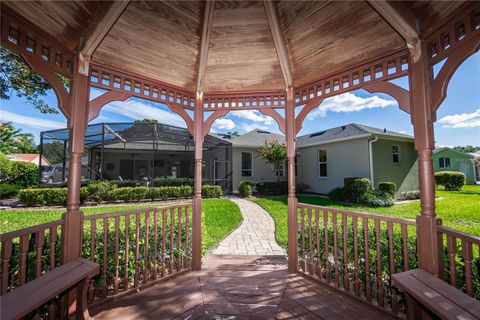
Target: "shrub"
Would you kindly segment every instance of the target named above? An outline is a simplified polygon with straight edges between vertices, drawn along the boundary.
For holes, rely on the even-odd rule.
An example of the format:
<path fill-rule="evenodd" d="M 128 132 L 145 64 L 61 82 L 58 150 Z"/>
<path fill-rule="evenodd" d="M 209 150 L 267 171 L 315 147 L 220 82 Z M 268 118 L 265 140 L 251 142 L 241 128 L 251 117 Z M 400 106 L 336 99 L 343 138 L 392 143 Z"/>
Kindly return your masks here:
<path fill-rule="evenodd" d="M 400 199 L 405 200 L 415 200 L 420 198 L 420 192 L 417 190 L 413 190 L 415 191 L 406 191 L 401 193 L 400 198 Z"/>
<path fill-rule="evenodd" d="M 396 184 L 393 182 L 380 182 L 378 185 L 378 190 L 381 191 L 385 192 L 389 194 L 393 197 L 395 196 L 396 190 Z"/>
<path fill-rule="evenodd" d="M 12 166 L 8 181 L 13 184 L 16 184 L 23 188 L 27 188 L 37 186 L 39 174 L 37 165 L 32 163 L 21 161 L 12 161 Z"/>
<path fill-rule="evenodd" d="M 194 180 L 190 178 L 155 178 L 153 181 L 153 187 L 172 186 L 193 186 L 194 184 Z"/>
<path fill-rule="evenodd" d="M 349 195 L 349 201 L 356 203 L 362 202 L 363 198 L 367 192 L 371 189 L 371 184 L 369 179 L 365 178 L 351 177 L 347 177 L 349 178 L 344 178 L 344 187 Z"/>
<path fill-rule="evenodd" d="M 334 189 L 330 191 L 330 192 L 328 195 L 330 199 L 337 201 L 348 201 L 347 198 L 348 198 L 348 194 L 345 188 L 343 187 L 338 187 Z"/>
<path fill-rule="evenodd" d="M 286 194 L 288 190 L 288 182 L 284 181 L 280 182 L 263 182 L 255 184 L 256 192 L 260 194 L 267 195 L 279 195 Z"/>
<path fill-rule="evenodd" d="M 2 152 L 0 152 L 0 181 L 5 181 L 9 178 L 12 168 L 12 163 L 8 157 Z"/>
<path fill-rule="evenodd" d="M 146 198 L 153 200 L 159 200 L 171 198 L 184 198 L 192 196 L 192 186 L 181 186 L 179 187 L 157 187 L 149 188 L 147 193 Z"/>
<path fill-rule="evenodd" d="M 0 199 L 7 199 L 13 197 L 17 195 L 20 188 L 19 186 L 15 184 L 5 183 L 0 183 Z"/>
<path fill-rule="evenodd" d="M 394 197 L 388 192 L 383 191 L 379 190 L 369 190 L 365 195 L 364 199 L 362 202 L 367 205 L 373 207 L 390 207 L 394 205 L 395 204 Z"/>
<path fill-rule="evenodd" d="M 67 188 L 38 188 L 34 189 L 23 189 L 19 191 L 19 198 L 23 204 L 28 206 L 39 205 L 65 205 L 67 202 Z M 86 188 L 80 188 L 80 200 L 81 202 L 85 201 L 87 194 Z"/>
<path fill-rule="evenodd" d="M 466 178 L 464 173 L 460 172 L 452 171 L 443 171 L 435 173 L 435 181 L 437 185 L 440 185 L 444 186 L 446 191 L 458 191 L 462 190 L 466 182 Z"/>
<path fill-rule="evenodd" d="M 202 185 L 202 189 L 201 194 L 202 192 L 202 197 L 207 198 L 216 198 L 220 197 L 223 193 L 221 186 L 215 185 Z"/>
<path fill-rule="evenodd" d="M 87 185 L 88 195 L 88 200 L 91 201 L 95 202 L 99 202 L 107 200 L 113 195 L 112 192 L 117 186 L 108 182 L 104 181 L 100 181 L 100 182 L 91 183 Z"/>
<path fill-rule="evenodd" d="M 108 191 L 108 194 L 107 199 L 111 201 L 115 201 L 120 200 L 127 202 L 134 201 L 139 201 L 146 198 L 147 192 L 148 191 L 146 187 L 126 187 L 124 188 L 114 188 Z"/>
<path fill-rule="evenodd" d="M 240 183 L 239 190 L 239 194 L 243 197 L 249 197 L 252 193 L 252 183 L 249 181 L 243 181 Z"/>

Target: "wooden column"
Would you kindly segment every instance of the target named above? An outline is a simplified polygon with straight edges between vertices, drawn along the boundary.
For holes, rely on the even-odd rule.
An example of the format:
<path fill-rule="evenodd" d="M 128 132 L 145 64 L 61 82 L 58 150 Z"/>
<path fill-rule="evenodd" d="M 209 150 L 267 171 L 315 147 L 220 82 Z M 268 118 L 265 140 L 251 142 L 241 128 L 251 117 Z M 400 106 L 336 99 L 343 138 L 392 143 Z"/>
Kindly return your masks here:
<path fill-rule="evenodd" d="M 415 59 L 411 56 L 410 75 L 411 116 L 414 132 L 415 148 L 418 154 L 418 169 L 421 211 L 419 216 L 417 216 L 417 240 L 419 267 L 434 274 L 438 273 L 438 260 L 439 254 L 437 246 L 437 225 L 441 222 L 436 218 L 435 209 L 435 186 L 433 166 L 432 153 L 435 147 L 433 122 L 435 121 L 435 113 L 432 106 L 431 99 L 431 94 L 432 72 L 427 60 L 427 52 L 425 44 L 421 44 L 421 55 Z"/>
<path fill-rule="evenodd" d="M 202 197 L 201 193 L 202 179 L 202 168 L 203 146 L 204 135 L 203 132 L 203 93 L 198 92 L 195 99 L 194 120 L 194 128 L 195 154 L 194 190 L 193 207 L 193 234 L 192 239 L 193 243 L 192 248 L 193 269 L 198 271 L 201 267 L 201 259 L 202 255 L 201 236 L 202 228 L 201 224 L 202 214 Z"/>
<path fill-rule="evenodd" d="M 297 234 L 298 229 L 297 210 L 297 201 L 295 193 L 295 145 L 296 139 L 295 116 L 294 90 L 290 86 L 287 90 L 287 97 L 285 113 L 286 129 L 287 156 L 288 164 L 288 253 L 288 271 L 294 274 L 297 270 L 298 249 Z"/>
<path fill-rule="evenodd" d="M 89 85 L 88 76 L 78 70 L 85 70 L 84 62 L 77 56 L 75 60 L 75 73 L 72 80 L 71 92 L 72 96 L 72 102 L 70 115 L 68 119 L 69 137 L 69 142 L 68 146 L 69 152 L 69 169 L 68 176 L 67 211 L 62 215 L 65 221 L 65 225 L 63 231 L 64 242 L 62 256 L 63 262 L 67 262 L 72 260 L 81 256 L 83 213 L 80 209 L 81 166 L 81 160 L 84 149 L 84 139 L 88 118 Z"/>

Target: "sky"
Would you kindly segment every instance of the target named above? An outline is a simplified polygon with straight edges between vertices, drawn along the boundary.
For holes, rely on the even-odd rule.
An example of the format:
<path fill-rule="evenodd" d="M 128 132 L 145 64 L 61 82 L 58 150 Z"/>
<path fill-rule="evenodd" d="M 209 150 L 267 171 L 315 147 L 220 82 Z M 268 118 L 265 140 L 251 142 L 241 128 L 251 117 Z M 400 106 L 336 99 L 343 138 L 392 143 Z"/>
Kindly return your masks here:
<path fill-rule="evenodd" d="M 383 94 L 370 94 L 363 90 L 358 90 L 325 99 L 320 106 L 308 114 L 299 135 L 306 134 L 351 123 L 357 123 L 408 134 L 413 134 L 413 128 L 408 114 L 400 110 L 396 101 L 390 96 Z M 446 98 L 437 112 L 437 121 L 435 125 L 435 139 L 438 147 L 464 145 L 473 145 L 480 146 L 480 53 L 476 53 L 464 62 L 457 70 L 450 81 Z M 90 123 L 111 122 L 130 122 L 137 119 L 152 118 L 167 124 L 186 127 L 182 118 L 169 110 L 165 105 L 137 98 L 131 98 L 123 102 L 113 102 L 105 106 L 101 111 L 99 116 Z M 66 127 L 66 118 L 61 114 L 42 114 L 22 98 L 18 98 L 13 91 L 10 100 L 0 100 L 0 121 L 12 121 L 14 126 L 34 135 L 38 143 L 41 131 Z M 271 118 L 253 110 L 233 111 L 213 123 L 211 131 L 216 132 L 236 131 L 242 134 L 256 128 L 279 133 L 278 124 Z M 57 106 L 57 98 L 51 90 L 45 100 L 52 106 Z M 408 89 L 408 81 L 406 77 L 392 80 L 392 82 Z M 90 100 L 104 92 L 98 89 L 91 89 Z M 435 69 L 437 73 L 442 64 L 438 64 Z"/>

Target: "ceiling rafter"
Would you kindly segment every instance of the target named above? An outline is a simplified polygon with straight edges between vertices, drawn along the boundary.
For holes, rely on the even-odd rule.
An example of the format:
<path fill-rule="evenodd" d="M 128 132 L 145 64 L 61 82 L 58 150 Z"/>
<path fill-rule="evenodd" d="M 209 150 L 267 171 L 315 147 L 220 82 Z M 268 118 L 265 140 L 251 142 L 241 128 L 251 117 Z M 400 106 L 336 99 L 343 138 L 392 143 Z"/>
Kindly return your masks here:
<path fill-rule="evenodd" d="M 118 0 L 112 1 L 103 2 L 101 6 L 92 21 L 82 34 L 80 46 L 79 50 L 82 55 L 87 58 L 91 57 L 102 41 L 129 4 L 130 0 Z"/>
<path fill-rule="evenodd" d="M 202 27 L 202 32 L 200 42 L 200 47 L 198 63 L 197 80 L 197 92 L 203 92 L 204 87 L 209 47 L 213 22 L 214 10 L 215 4 L 215 0 L 209 0 L 205 2 L 205 8 Z"/>
<path fill-rule="evenodd" d="M 275 1 L 267 1 L 263 1 L 263 2 L 267 18 L 273 38 L 275 47 L 280 65 L 282 73 L 286 87 L 293 87 L 293 81 L 290 64 L 287 52 L 283 35 L 280 28 L 279 17 L 277 7 Z"/>
<path fill-rule="evenodd" d="M 412 11 L 399 1 L 383 1 L 367 0 L 371 7 L 405 40 L 407 46 L 412 52 L 415 57 L 420 55 L 419 44 L 421 33 L 421 27 L 418 19 L 417 19 Z"/>

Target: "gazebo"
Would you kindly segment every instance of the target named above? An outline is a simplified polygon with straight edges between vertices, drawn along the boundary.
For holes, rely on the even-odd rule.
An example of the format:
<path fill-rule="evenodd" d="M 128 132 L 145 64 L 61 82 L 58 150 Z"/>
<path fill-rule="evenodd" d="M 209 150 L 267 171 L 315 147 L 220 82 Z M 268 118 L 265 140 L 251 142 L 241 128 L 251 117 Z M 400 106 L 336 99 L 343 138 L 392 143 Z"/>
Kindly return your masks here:
<path fill-rule="evenodd" d="M 68 205 L 62 219 L 44 226 L 2 235 L 2 295 L 27 283 L 26 266 L 27 253 L 36 249 L 40 260 L 45 242 L 55 246 L 57 233 L 61 228 L 61 265 L 85 256 L 85 246 L 95 250 L 96 225 L 103 228 L 103 263 L 101 269 L 102 281 L 95 281 L 90 303 L 97 303 L 165 277 L 202 268 L 201 228 L 202 143 L 215 120 L 234 110 L 256 110 L 273 118 L 286 137 L 288 155 L 288 272 L 318 278 L 344 293 L 395 315 L 406 312 L 391 283 L 391 274 L 409 270 L 407 228 L 415 227 L 418 268 L 441 278 L 448 274 L 447 282 L 473 296 L 478 287 L 478 276 L 472 270 L 480 245 L 478 238 L 443 227 L 435 212 L 435 189 L 432 160 L 436 111 L 445 97 L 449 80 L 460 64 L 480 48 L 480 3 L 465 1 L 210 1 L 1 1 L 1 44 L 22 57 L 28 65 L 50 83 L 57 95 L 59 108 L 68 120 L 69 140 Z M 415 222 L 392 218 L 315 207 L 297 203 L 295 192 L 295 141 L 306 115 L 320 105 L 324 99 L 357 89 L 388 94 L 396 99 L 401 109 L 411 115 L 418 156 L 421 210 Z M 123 101 L 131 97 L 137 97 L 163 103 L 183 118 L 195 142 L 195 181 L 193 202 L 157 210 L 84 217 L 80 207 L 81 158 L 84 151 L 84 137 L 88 122 L 97 117 L 102 107 L 111 101 Z M 136 221 L 135 260 L 133 270 L 127 270 L 124 278 L 119 272 L 119 222 Z M 312 234 L 328 224 L 333 226 L 333 252 L 329 251 L 329 238 L 325 231 L 325 254 Z M 11 253 L 19 238 L 18 285 L 11 285 Z M 158 221 L 166 221 L 172 239 L 157 240 Z M 381 255 L 379 236 L 382 228 L 388 236 L 387 257 Z M 165 248 L 165 240 L 183 250 L 181 254 L 156 254 Z M 408 76 L 409 89 L 400 88 L 389 80 Z M 371 233 L 375 250 L 373 265 L 369 263 L 369 237 Z M 106 93 L 89 100 L 90 87 L 103 89 Z M 116 230 L 112 242 L 108 243 L 109 220 L 114 221 Z M 462 281 L 457 281 L 456 264 L 460 253 L 462 262 Z M 364 236 L 365 255 L 360 259 L 358 239 Z M 50 271 L 56 268 L 54 250 L 50 249 Z M 403 270 L 396 267 L 395 253 L 402 257 Z M 150 238 L 153 242 L 139 247 L 139 238 Z M 348 240 L 347 224 L 352 227 L 353 241 Z M 143 265 L 139 261 L 139 248 L 145 250 Z M 107 258 L 107 249 L 115 251 L 117 258 Z M 376 268 L 375 276 L 370 278 L 370 265 Z M 69 78 L 69 86 L 61 81 L 59 76 Z M 386 290 L 380 283 L 385 279 L 390 283 Z M 437 65 L 441 67 L 435 76 L 432 68 Z M 34 278 L 44 273 L 39 266 Z M 398 231 L 400 239 L 398 249 L 395 235 Z M 128 252 L 128 227 L 127 223 L 126 247 Z M 444 263 L 444 250 L 450 259 Z M 128 282 L 133 271 L 133 286 Z M 355 257 L 352 261 L 347 260 L 350 253 Z M 390 262 L 382 268 L 383 259 Z"/>

